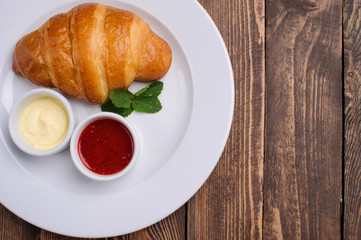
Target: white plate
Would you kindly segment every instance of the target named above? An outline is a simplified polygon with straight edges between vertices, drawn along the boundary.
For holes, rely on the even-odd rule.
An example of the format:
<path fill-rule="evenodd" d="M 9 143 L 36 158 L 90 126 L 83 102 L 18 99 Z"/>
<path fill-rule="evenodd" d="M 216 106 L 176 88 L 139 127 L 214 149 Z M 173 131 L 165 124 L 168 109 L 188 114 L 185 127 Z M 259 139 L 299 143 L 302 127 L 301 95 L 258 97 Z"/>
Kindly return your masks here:
<path fill-rule="evenodd" d="M 134 113 L 128 118 L 138 130 L 142 141 L 142 150 L 138 162 L 124 178 L 106 183 L 89 180 L 76 170 L 70 158 L 68 149 L 57 155 L 49 157 L 32 157 L 20 151 L 11 140 L 7 127 L 8 115 L 14 101 L 27 91 L 37 87 L 25 79 L 15 75 L 12 69 L 12 53 L 15 43 L 25 34 L 37 28 L 50 17 L 58 13 L 67 11 L 80 3 L 69 0 L 56 1 L 42 0 L 1 0 L 0 6 L 0 84 L 0 202 L 11 211 L 25 220 L 37 226 L 56 233 L 79 237 L 104 237 L 125 234 L 144 228 L 164 218 L 176 210 L 192 197 L 209 176 L 219 159 L 227 140 L 232 120 L 234 103 L 234 89 L 233 76 L 228 54 L 223 41 L 215 25 L 199 3 L 194 0 L 149 0 L 99 1 L 109 5 L 133 11 L 142 17 L 150 24 L 151 28 L 169 43 L 173 52 L 173 62 L 170 70 L 164 78 L 164 89 L 160 97 L 163 108 L 158 114 L 146 114 Z M 100 111 L 99 106 L 91 106 L 84 101 L 69 98 L 79 121 L 91 113 Z M 141 83 L 134 83 L 130 90 L 135 91 L 145 86 Z"/>

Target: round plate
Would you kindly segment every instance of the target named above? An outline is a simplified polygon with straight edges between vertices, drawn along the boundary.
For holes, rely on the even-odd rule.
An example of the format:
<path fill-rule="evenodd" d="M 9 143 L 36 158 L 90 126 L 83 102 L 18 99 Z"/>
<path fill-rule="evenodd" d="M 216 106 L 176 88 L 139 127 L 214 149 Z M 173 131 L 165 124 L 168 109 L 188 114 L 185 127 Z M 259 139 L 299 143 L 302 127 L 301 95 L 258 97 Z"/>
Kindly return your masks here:
<path fill-rule="evenodd" d="M 215 25 L 199 3 L 193 0 L 151 0 L 107 1 L 102 3 L 134 12 L 146 20 L 154 31 L 170 44 L 173 54 L 172 66 L 163 80 L 164 88 L 159 98 L 163 106 L 162 110 L 155 114 L 132 113 L 128 118 L 138 131 L 142 147 L 138 161 L 130 172 L 122 178 L 111 182 L 97 182 L 84 177 L 73 165 L 68 149 L 59 154 L 48 157 L 33 157 L 20 151 L 11 140 L 7 127 L 9 113 L 13 104 L 22 94 L 37 87 L 27 80 L 16 75 L 12 70 L 12 52 L 17 41 L 24 35 L 38 28 L 49 18 L 58 13 L 64 12 L 81 3 L 68 0 L 56 1 L 40 0 L 26 1 L 1 0 L 0 30 L 0 81 L 0 202 L 11 211 L 25 220 L 37 226 L 60 234 L 78 237 L 107 237 L 129 233 L 151 225 L 171 214 L 191 198 L 206 180 L 216 165 L 226 143 L 232 122 L 234 102 L 234 87 L 232 69 L 224 43 Z M 78 122 L 90 114 L 100 111 L 100 106 L 91 105 L 83 100 L 68 98 L 74 108 Z M 147 85 L 143 83 L 134 82 L 129 90 L 134 92 Z"/>

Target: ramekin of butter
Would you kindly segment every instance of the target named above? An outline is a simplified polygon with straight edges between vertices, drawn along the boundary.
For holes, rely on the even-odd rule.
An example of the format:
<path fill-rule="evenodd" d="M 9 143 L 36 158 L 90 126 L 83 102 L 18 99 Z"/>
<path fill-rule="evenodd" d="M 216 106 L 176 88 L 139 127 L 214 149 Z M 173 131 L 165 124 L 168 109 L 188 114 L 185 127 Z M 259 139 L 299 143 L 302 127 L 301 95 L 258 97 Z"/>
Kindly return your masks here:
<path fill-rule="evenodd" d="M 38 88 L 40 89 L 31 90 L 20 98 L 13 106 L 9 116 L 9 120 L 8 124 L 10 135 L 16 145 L 23 151 L 29 154 L 39 156 L 44 156 L 54 154 L 60 152 L 69 146 L 69 142 L 75 125 L 75 121 L 73 111 L 69 102 L 64 96 L 54 90 L 43 88 Z"/>
<path fill-rule="evenodd" d="M 138 158 L 140 150 L 140 143 L 134 126 L 124 118 L 117 114 L 109 112 L 100 112 L 87 117 L 78 124 L 74 130 L 70 144 L 70 151 L 72 159 L 77 169 L 86 176 L 92 179 L 102 181 L 114 180 L 122 176 L 130 170 Z"/>

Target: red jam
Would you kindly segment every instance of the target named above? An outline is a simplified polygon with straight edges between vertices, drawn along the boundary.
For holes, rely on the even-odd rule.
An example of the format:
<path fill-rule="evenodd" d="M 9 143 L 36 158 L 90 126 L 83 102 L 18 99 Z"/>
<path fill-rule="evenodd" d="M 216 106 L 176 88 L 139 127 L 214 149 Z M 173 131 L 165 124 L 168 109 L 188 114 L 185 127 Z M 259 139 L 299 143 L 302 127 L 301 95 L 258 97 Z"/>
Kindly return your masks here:
<path fill-rule="evenodd" d="M 121 171 L 128 165 L 132 158 L 134 151 L 134 144 L 133 139 L 128 129 L 121 123 L 113 119 L 107 118 L 102 118 L 94 121 L 84 128 L 84 129 L 80 135 L 78 143 L 78 152 L 81 160 L 86 167 L 95 173 L 103 175 L 110 175 Z"/>

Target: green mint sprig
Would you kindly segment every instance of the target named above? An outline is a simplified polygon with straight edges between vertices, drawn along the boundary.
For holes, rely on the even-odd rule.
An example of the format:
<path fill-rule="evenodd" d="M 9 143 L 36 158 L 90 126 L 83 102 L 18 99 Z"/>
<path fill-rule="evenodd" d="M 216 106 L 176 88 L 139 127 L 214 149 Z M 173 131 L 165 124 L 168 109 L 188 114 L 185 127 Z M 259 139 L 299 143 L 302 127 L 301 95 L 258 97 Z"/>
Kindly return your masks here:
<path fill-rule="evenodd" d="M 113 112 L 125 117 L 129 116 L 134 110 L 139 112 L 148 113 L 154 113 L 159 112 L 162 108 L 161 102 L 159 101 L 158 97 L 163 89 L 163 82 L 157 81 L 150 84 L 144 88 L 134 94 L 128 90 L 124 89 L 115 89 L 111 91 L 109 97 L 111 98 L 107 102 L 101 105 L 101 110 L 104 112 Z"/>

